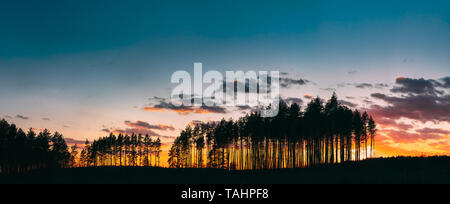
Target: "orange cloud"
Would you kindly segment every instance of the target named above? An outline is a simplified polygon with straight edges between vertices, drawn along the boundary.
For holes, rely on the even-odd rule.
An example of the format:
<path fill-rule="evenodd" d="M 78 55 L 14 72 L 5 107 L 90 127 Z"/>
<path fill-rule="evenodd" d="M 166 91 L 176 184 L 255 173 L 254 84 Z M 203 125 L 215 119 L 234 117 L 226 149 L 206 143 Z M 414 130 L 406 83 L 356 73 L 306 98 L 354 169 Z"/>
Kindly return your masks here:
<path fill-rule="evenodd" d="M 147 107 L 149 106 L 142 108 L 142 110 L 152 112 L 162 112 L 165 110 L 161 108 L 151 107 Z"/>
<path fill-rule="evenodd" d="M 377 134 L 375 146 L 376 156 L 380 157 L 381 156 L 385 157 L 392 156 L 421 156 L 444 155 L 450 155 L 450 136 L 445 130 L 424 128 L 424 129 L 415 130 L 415 133 L 411 132 L 404 131 L 390 130 L 382 130 Z"/>

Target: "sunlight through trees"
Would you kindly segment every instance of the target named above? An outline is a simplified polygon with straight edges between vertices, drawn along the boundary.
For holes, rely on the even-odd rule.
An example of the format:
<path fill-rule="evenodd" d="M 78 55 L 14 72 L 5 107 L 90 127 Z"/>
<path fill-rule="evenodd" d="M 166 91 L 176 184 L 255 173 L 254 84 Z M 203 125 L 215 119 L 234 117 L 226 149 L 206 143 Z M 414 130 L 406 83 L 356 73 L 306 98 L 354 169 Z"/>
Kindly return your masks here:
<path fill-rule="evenodd" d="M 224 120 L 217 122 L 197 124 L 195 127 L 187 126 L 175 140 L 170 150 L 168 163 L 171 168 L 213 168 L 247 170 L 263 169 L 296 168 L 311 166 L 321 164 L 328 164 L 365 159 L 373 156 L 374 144 L 374 139 L 376 132 L 376 125 L 373 119 L 365 111 L 362 115 L 358 110 L 353 111 L 345 106 L 339 104 L 335 93 L 325 106 L 320 98 L 313 99 L 307 106 L 303 113 L 298 104 L 289 105 L 282 101 L 280 105 L 280 111 L 277 117 L 269 118 L 261 118 L 258 113 L 254 112 L 243 117 L 236 121 L 230 120 Z"/>

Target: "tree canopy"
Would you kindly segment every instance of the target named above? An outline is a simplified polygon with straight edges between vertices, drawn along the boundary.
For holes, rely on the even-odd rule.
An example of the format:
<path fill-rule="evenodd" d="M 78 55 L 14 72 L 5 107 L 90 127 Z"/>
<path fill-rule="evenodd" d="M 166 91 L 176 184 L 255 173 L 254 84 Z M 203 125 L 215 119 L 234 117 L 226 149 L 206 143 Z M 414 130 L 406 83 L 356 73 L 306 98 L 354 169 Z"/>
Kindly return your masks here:
<path fill-rule="evenodd" d="M 21 173 L 35 169 L 50 168 L 56 168 L 69 167 L 72 163 L 73 158 L 69 152 L 68 147 L 63 137 L 60 133 L 56 132 L 52 134 L 46 129 L 37 134 L 31 128 L 26 134 L 22 129 L 18 129 L 15 124 L 9 124 L 6 120 L 2 119 L 0 122 L 0 173 L 5 174 L 16 174 Z"/>

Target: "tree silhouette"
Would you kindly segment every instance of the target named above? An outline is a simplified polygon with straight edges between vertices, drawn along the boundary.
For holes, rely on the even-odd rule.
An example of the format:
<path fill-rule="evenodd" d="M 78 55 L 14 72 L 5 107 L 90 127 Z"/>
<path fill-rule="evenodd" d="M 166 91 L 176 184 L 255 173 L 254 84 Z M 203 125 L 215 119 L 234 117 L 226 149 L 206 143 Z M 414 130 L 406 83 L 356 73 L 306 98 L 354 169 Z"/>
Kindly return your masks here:
<path fill-rule="evenodd" d="M 118 166 L 160 166 L 160 156 L 162 144 L 160 138 L 156 138 L 153 143 L 152 138 L 148 135 L 143 136 L 143 135 L 132 134 L 132 136 L 120 134 L 117 136 L 111 133 L 109 136 L 100 138 L 94 141 L 91 145 L 87 142 L 80 155 L 80 163 L 84 166 Z"/>
<path fill-rule="evenodd" d="M 56 132 L 53 135 L 46 129 L 39 133 L 38 136 L 31 128 L 26 134 L 22 129 L 18 129 L 15 124 L 9 124 L 6 120 L 2 119 L 0 122 L 0 174 L 18 174 L 32 170 L 46 168 L 63 168 L 70 167 L 71 155 L 69 152 L 68 147 L 62 135 Z"/>
<path fill-rule="evenodd" d="M 235 121 L 223 119 L 215 123 L 201 123 L 193 127 L 187 126 L 175 140 L 169 152 L 169 168 L 216 168 L 245 170 L 287 168 L 297 168 L 322 164 L 345 162 L 369 157 L 368 143 L 370 138 L 370 156 L 373 156 L 374 142 L 376 131 L 376 125 L 372 118 L 366 113 L 361 114 L 358 110 L 353 111 L 338 102 L 337 96 L 334 94 L 325 104 L 319 97 L 312 99 L 303 112 L 298 104 L 287 104 L 281 99 L 278 116 L 271 118 L 261 118 L 258 112 L 253 112 Z M 206 152 L 202 151 L 206 145 Z"/>

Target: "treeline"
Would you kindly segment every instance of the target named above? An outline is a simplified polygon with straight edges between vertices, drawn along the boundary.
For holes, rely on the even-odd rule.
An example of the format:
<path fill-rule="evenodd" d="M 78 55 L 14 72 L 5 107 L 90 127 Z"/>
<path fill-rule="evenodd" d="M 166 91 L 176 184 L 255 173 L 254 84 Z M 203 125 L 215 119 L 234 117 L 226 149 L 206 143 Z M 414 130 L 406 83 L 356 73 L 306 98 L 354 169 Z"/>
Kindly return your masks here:
<path fill-rule="evenodd" d="M 18 129 L 15 124 L 9 124 L 6 120 L 2 119 L 0 122 L 0 174 L 18 174 L 35 169 L 50 168 L 63 168 L 72 166 L 74 164 L 75 158 L 69 151 L 69 149 L 63 137 L 60 133 L 56 132 L 52 135 L 48 130 L 44 130 L 38 134 L 31 129 L 26 134 L 22 129 Z"/>
<path fill-rule="evenodd" d="M 100 138 L 91 144 L 86 140 L 85 148 L 80 152 L 79 167 L 102 166 L 160 166 L 161 141 L 159 137 L 153 140 L 148 134 L 144 136 L 140 134 L 139 135 L 133 134 L 131 136 L 120 134 L 116 136 L 112 133 L 107 137 Z"/>
<path fill-rule="evenodd" d="M 262 118 L 256 111 L 236 121 L 230 120 L 223 120 L 219 122 L 198 124 L 194 127 L 188 126 L 175 140 L 170 150 L 168 163 L 171 168 L 215 168 L 244 170 L 290 168 L 297 168 L 322 164 L 338 163 L 348 161 L 359 160 L 373 156 L 376 125 L 373 119 L 365 112 L 361 114 L 358 110 L 353 111 L 345 106 L 338 103 L 337 97 L 334 93 L 332 98 L 325 103 L 319 98 L 313 99 L 302 112 L 298 104 L 289 105 L 281 101 L 278 116 L 271 118 Z"/>

